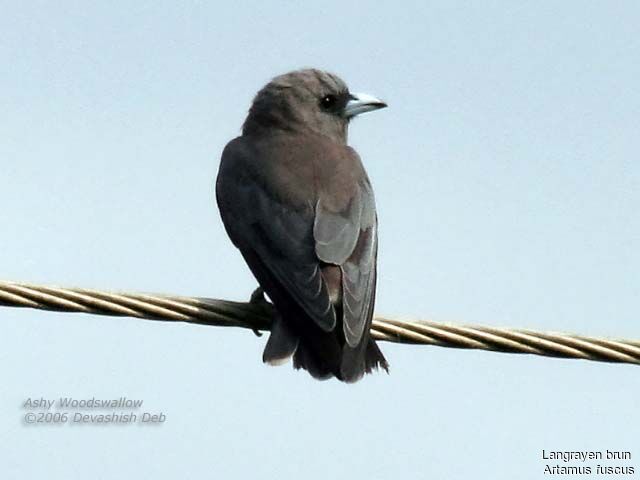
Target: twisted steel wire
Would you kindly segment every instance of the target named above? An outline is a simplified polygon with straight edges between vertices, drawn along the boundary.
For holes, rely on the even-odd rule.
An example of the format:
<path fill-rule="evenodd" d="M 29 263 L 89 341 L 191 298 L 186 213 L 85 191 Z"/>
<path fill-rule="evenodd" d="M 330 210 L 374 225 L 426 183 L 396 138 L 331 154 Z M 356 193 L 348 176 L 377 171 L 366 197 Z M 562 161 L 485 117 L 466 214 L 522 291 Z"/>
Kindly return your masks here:
<path fill-rule="evenodd" d="M 103 315 L 123 316 L 162 321 L 177 321 L 207 325 L 240 327 L 251 329 L 256 333 L 261 330 L 269 330 L 274 307 L 265 302 L 247 303 L 213 299 L 160 295 L 123 293 L 114 293 L 78 288 L 66 288 L 0 281 L 0 306 L 23 307 L 45 310 L 75 312 Z M 377 317 L 373 320 L 371 332 L 374 339 L 399 343 L 420 344 L 454 348 L 473 349 L 511 353 L 524 353 L 554 357 L 573 358 L 606 362 L 640 364 L 640 340 L 613 340 L 561 333 L 471 325 L 456 325 L 426 321 L 406 321 Z"/>

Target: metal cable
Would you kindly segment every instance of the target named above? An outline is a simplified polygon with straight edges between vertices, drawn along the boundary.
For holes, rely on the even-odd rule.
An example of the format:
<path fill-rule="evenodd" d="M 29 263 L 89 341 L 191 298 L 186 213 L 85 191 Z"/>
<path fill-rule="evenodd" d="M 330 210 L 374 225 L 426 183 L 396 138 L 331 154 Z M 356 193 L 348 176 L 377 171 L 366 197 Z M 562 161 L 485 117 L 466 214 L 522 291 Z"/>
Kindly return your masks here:
<path fill-rule="evenodd" d="M 207 325 L 243 327 L 256 331 L 269 330 L 273 307 L 267 303 L 248 303 L 211 299 L 147 294 L 113 293 L 86 289 L 51 287 L 21 283 L 0 281 L 0 306 L 24 307 L 47 310 L 118 316 L 127 316 L 150 320 L 187 322 Z M 640 340 L 612 340 L 561 333 L 539 332 L 530 330 L 475 326 L 454 325 L 427 321 L 405 321 L 376 317 L 373 322 L 371 330 L 374 339 L 402 343 L 432 345 L 452 348 L 477 349 L 510 353 L 525 353 L 545 356 L 571 358 L 608 362 L 640 364 Z"/>

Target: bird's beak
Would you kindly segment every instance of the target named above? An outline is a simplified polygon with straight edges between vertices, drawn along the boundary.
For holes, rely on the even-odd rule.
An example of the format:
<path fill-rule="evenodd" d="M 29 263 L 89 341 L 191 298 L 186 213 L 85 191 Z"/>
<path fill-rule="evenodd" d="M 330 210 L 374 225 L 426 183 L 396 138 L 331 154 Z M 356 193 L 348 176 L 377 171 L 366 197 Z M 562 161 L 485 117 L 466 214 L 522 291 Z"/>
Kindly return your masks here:
<path fill-rule="evenodd" d="M 381 100 L 373 96 L 362 93 L 350 93 L 350 99 L 347 103 L 343 111 L 343 116 L 347 118 L 351 118 L 359 114 L 387 107 L 387 104 Z"/>

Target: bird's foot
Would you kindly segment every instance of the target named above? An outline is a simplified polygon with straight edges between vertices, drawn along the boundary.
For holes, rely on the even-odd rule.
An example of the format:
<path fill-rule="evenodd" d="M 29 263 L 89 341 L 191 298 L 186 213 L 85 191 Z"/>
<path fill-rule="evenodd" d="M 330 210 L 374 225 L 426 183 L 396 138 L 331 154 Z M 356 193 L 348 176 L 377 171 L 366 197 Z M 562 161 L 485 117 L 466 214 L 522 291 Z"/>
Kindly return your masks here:
<path fill-rule="evenodd" d="M 255 289 L 250 298 L 250 302 L 251 304 L 260 305 L 271 305 L 271 304 L 265 297 L 265 293 L 263 287 L 259 287 Z"/>
<path fill-rule="evenodd" d="M 261 286 L 255 289 L 250 298 L 250 303 L 256 305 L 267 305 L 270 303 L 266 299 L 264 295 L 264 290 Z M 261 337 L 262 333 L 256 329 L 252 329 L 256 336 Z"/>

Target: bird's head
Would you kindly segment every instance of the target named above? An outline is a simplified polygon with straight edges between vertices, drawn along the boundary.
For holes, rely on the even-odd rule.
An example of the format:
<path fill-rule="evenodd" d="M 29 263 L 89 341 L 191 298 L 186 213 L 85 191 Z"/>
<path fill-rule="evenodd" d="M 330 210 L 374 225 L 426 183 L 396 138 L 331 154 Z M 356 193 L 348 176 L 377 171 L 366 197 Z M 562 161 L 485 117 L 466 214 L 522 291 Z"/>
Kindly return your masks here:
<path fill-rule="evenodd" d="M 338 77 L 330 73 L 314 69 L 304 69 L 277 76 L 257 93 L 243 127 L 243 133 L 247 135 L 269 132 L 275 129 L 304 132 L 310 131 L 328 136 L 337 141 L 346 143 L 348 122 L 356 115 L 386 107 L 384 102 L 370 95 L 351 93 L 345 83 Z"/>

